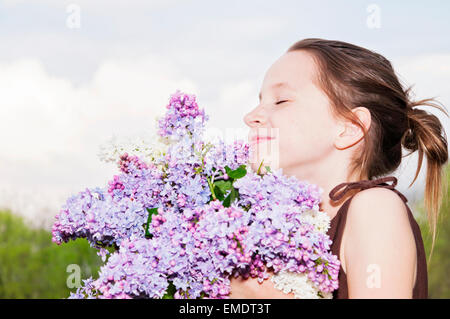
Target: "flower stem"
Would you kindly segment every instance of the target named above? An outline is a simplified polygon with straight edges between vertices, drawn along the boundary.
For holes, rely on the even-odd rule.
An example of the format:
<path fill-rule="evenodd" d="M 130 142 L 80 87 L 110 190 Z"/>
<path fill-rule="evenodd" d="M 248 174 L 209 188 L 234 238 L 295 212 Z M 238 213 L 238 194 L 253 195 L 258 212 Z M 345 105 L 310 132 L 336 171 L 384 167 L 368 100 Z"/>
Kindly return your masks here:
<path fill-rule="evenodd" d="M 215 194 L 214 191 L 212 183 L 209 178 L 207 178 L 208 184 L 214 201 L 215 200 L 217 199 Z"/>

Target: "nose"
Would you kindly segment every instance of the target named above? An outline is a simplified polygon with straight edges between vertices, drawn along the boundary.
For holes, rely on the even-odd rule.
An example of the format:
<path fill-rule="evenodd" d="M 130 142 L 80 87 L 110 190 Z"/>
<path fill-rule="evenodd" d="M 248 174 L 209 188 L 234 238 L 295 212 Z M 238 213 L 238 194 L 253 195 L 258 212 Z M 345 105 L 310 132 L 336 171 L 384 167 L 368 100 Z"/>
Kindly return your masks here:
<path fill-rule="evenodd" d="M 253 110 L 244 116 L 244 121 L 246 125 L 252 128 L 255 127 L 264 126 L 267 122 L 267 115 L 263 108 L 260 105 Z"/>

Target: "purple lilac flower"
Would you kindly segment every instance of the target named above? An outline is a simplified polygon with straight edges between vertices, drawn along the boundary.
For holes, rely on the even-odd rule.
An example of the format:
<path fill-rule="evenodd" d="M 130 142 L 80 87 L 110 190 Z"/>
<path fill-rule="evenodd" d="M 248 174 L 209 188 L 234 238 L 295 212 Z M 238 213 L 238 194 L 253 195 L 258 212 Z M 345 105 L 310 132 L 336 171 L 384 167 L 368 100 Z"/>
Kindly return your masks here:
<path fill-rule="evenodd" d="M 199 136 L 203 133 L 204 126 L 208 118 L 205 114 L 204 109 L 200 110 L 196 101 L 195 95 L 182 94 L 178 89 L 171 97 L 168 105 L 166 114 L 159 122 L 159 130 L 158 132 L 160 136 L 169 138 L 172 141 L 176 141 L 184 136 L 189 135 L 194 137 Z"/>
<path fill-rule="evenodd" d="M 97 247 L 118 245 L 124 238 L 128 238 L 133 235 L 144 237 L 145 233 L 143 225 L 146 223 L 148 214 L 142 204 L 127 197 L 124 197 L 119 200 L 114 200 L 112 196 L 104 190 L 98 189 L 94 191 L 88 190 L 70 198 L 61 211 L 56 217 L 56 221 L 53 226 L 52 231 L 53 236 L 52 240 L 56 243 L 60 244 L 76 238 L 87 238 L 91 245 Z"/>
<path fill-rule="evenodd" d="M 87 238 L 93 247 L 113 246 L 117 250 L 106 259 L 106 250 L 100 250 L 99 254 L 106 263 L 101 268 L 98 280 L 89 279 L 69 298 L 162 298 L 172 286 L 175 298 L 226 298 L 230 291 L 230 276 L 257 277 L 260 282 L 268 277 L 268 268 L 276 273 L 282 270 L 307 274 L 309 279 L 323 292 L 330 292 L 337 288 L 339 260 L 329 252 L 331 242 L 327 235 L 315 231 L 313 226 L 299 218 L 304 211 L 319 209 L 321 190 L 315 185 L 282 175 L 282 169 L 262 176 L 251 172 L 234 181 L 233 185 L 238 193 L 237 201 L 226 207 L 218 200 L 211 201 L 210 183 L 215 180 L 230 180 L 224 167 L 233 170 L 248 163 L 249 149 L 247 144 L 237 141 L 230 145 L 220 142 L 214 145 L 202 142 L 202 134 L 207 117 L 198 107 L 194 97 L 177 91 L 170 99 L 166 115 L 159 122 L 159 133 L 169 145 L 167 153 L 148 164 L 136 156 L 122 155 L 119 162 L 120 174 L 113 177 L 106 188 L 87 189 L 69 198 L 56 218 L 52 231 L 53 241 L 59 244 L 78 238 Z M 148 209 L 158 207 L 156 214 L 151 215 Z"/>

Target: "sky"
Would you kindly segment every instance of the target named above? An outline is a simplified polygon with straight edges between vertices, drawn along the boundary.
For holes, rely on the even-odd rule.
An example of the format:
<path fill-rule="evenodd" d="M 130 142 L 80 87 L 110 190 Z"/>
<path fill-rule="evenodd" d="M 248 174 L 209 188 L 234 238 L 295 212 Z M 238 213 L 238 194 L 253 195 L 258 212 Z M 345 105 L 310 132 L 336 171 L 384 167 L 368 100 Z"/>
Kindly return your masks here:
<path fill-rule="evenodd" d="M 450 2 L 444 1 L 210 1 L 183 0 L 127 1 L 0 0 L 0 207 L 8 207 L 34 220 L 51 219 L 68 196 L 87 187 L 104 186 L 117 170 L 114 165 L 101 162 L 97 155 L 99 146 L 113 136 L 134 136 L 152 131 L 155 116 L 162 114 L 170 96 L 177 88 L 196 95 L 198 103 L 210 116 L 210 126 L 222 129 L 233 128 L 246 132 L 243 116 L 257 105 L 259 92 L 265 72 L 293 43 L 304 38 L 321 38 L 345 41 L 376 51 L 389 59 L 402 82 L 413 86 L 417 98 L 435 97 L 450 110 L 450 99 Z M 425 168 L 416 183 L 408 189 L 415 172 L 418 158 L 414 155 L 407 158 L 394 174 L 399 180 L 398 188 L 412 202 L 423 197 Z M 449 137 L 450 121 L 435 109 L 426 109 L 440 118 Z"/>

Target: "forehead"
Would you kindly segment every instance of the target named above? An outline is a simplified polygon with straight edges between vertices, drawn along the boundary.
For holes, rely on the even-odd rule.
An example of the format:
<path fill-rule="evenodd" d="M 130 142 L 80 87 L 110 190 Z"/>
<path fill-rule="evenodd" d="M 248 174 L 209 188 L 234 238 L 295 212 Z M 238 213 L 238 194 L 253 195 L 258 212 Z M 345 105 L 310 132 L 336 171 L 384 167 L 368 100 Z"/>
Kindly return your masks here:
<path fill-rule="evenodd" d="M 267 92 L 283 88 L 285 89 L 298 90 L 310 84 L 313 80 L 316 70 L 314 60 L 310 54 L 304 51 L 294 51 L 286 53 L 277 60 L 275 62 L 267 71 L 264 78 L 261 93 Z"/>

